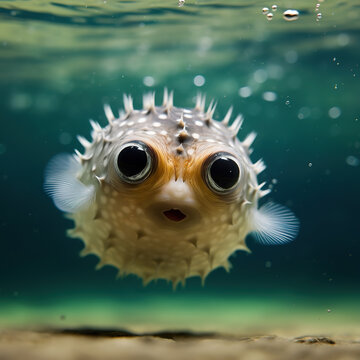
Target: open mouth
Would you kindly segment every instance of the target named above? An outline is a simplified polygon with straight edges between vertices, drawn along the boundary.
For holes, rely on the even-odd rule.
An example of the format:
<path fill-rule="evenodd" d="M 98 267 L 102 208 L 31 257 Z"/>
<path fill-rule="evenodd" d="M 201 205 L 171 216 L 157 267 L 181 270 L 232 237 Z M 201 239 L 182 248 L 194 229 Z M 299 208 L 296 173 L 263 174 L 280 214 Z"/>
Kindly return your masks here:
<path fill-rule="evenodd" d="M 163 213 L 165 216 L 167 218 L 172 221 L 178 222 L 181 221 L 186 218 L 186 215 L 183 213 L 178 209 L 172 209 L 174 208 L 170 209 L 165 211 L 163 211 Z"/>

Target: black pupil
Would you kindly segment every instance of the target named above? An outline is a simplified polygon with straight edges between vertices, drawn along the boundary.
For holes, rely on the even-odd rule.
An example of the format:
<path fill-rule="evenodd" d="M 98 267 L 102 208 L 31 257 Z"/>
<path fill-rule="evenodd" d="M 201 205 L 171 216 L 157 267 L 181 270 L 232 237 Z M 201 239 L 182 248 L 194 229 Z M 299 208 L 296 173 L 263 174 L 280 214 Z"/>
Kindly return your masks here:
<path fill-rule="evenodd" d="M 235 185 L 238 180 L 239 176 L 239 170 L 238 166 L 234 160 L 225 157 L 221 157 L 214 161 L 211 166 L 210 170 L 210 174 L 212 179 L 220 188 L 224 189 L 228 189 Z"/>
<path fill-rule="evenodd" d="M 147 164 L 147 155 L 145 151 L 141 146 L 137 145 L 131 145 L 126 147 L 119 153 L 117 161 L 118 167 L 122 174 L 127 177 L 131 177 L 136 175 L 140 173 L 144 170 Z"/>

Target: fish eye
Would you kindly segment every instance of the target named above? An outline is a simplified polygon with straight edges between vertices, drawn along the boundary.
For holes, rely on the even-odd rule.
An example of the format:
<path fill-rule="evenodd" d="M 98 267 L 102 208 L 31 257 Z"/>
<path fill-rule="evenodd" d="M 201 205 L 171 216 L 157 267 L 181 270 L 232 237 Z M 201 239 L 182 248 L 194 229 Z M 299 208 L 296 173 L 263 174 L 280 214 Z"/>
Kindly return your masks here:
<path fill-rule="evenodd" d="M 210 189 L 217 193 L 226 193 L 234 189 L 239 182 L 241 174 L 239 165 L 237 161 L 234 156 L 228 153 L 218 153 L 211 156 L 205 163 L 205 178 L 206 182 Z"/>
<path fill-rule="evenodd" d="M 153 169 L 154 165 L 154 159 L 153 152 L 149 146 L 144 143 L 140 141 L 134 141 L 125 144 L 122 146 L 115 160 L 115 166 L 119 176 L 124 181 L 131 184 L 135 184 L 139 183 L 143 181 L 149 176 Z"/>

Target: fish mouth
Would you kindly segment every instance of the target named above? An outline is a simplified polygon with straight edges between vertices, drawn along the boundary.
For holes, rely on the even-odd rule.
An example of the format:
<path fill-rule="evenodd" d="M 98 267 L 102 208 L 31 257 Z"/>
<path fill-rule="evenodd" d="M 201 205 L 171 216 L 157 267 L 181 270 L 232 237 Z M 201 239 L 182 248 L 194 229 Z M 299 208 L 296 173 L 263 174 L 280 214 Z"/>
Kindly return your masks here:
<path fill-rule="evenodd" d="M 156 202 L 145 208 L 145 213 L 149 219 L 155 223 L 159 227 L 158 230 L 163 229 L 167 229 L 172 230 L 177 229 L 178 232 L 179 226 L 183 229 L 190 227 L 198 226 L 201 222 L 202 216 L 198 209 L 194 206 L 185 203 L 160 201 L 161 202 Z"/>
<path fill-rule="evenodd" d="M 185 214 L 180 210 L 175 208 L 171 208 L 171 209 L 163 211 L 164 216 L 168 219 L 175 222 L 179 222 L 185 219 L 186 218 L 186 214 Z"/>

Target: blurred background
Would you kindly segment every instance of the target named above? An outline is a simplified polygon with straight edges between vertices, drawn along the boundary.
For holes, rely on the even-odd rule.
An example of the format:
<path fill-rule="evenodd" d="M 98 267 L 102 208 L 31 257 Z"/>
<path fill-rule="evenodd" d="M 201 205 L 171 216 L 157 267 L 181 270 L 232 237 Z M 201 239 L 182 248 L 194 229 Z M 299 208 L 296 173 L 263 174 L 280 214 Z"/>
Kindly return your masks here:
<path fill-rule="evenodd" d="M 24 1 L 17 0 L 0 2 L 0 189 L 1 194 L 0 221 L 0 326 L 34 327 L 46 325 L 64 327 L 74 326 L 125 327 L 137 330 L 147 329 L 184 328 L 230 331 L 287 332 L 293 329 L 340 332 L 358 331 L 360 290 L 360 227 L 359 223 L 360 177 L 360 112 L 359 103 L 360 7 L 350 1 L 279 1 L 273 2 L 238 0 L 134 1 L 62 0 L 51 2 L 40 0 Z M 117 270 L 108 266 L 96 272 L 97 257 L 91 255 L 81 259 L 78 255 L 83 246 L 81 240 L 66 238 L 65 230 L 73 226 L 55 207 L 43 191 L 44 168 L 53 155 L 81 148 L 76 139 L 77 133 L 90 138 L 89 118 L 106 125 L 103 105 L 108 102 L 115 111 L 122 108 L 122 93 L 132 94 L 136 108 L 142 107 L 142 93 L 155 90 L 160 105 L 164 86 L 175 91 L 174 104 L 180 107 L 193 107 L 196 94 L 200 91 L 219 102 L 214 117 L 220 119 L 231 105 L 246 118 L 239 139 L 254 129 L 258 134 L 251 160 L 263 157 L 268 167 L 259 179 L 269 183 L 273 191 L 267 198 L 290 207 L 301 221 L 300 234 L 294 242 L 281 246 L 260 246 L 249 236 L 248 244 L 253 253 L 238 252 L 231 257 L 232 268 L 230 274 L 221 269 L 210 273 L 203 288 L 200 278 L 190 278 L 185 286 L 173 291 L 171 285 L 162 280 L 143 288 L 141 280 L 133 276 L 115 280 Z M 288 9 L 296 9 L 300 14 L 290 21 L 282 15 Z"/>

